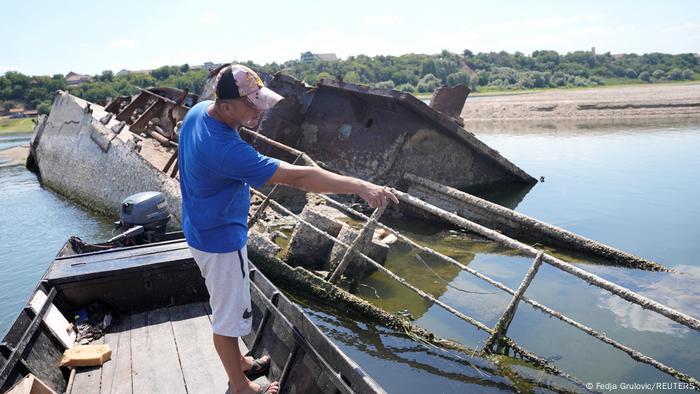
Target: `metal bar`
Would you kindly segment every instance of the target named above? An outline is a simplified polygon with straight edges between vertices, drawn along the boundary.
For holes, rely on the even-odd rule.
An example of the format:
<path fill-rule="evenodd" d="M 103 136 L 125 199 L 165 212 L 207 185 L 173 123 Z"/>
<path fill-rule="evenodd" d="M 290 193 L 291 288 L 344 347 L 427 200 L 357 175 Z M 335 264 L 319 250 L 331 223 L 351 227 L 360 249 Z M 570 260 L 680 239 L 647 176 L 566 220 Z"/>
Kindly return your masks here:
<path fill-rule="evenodd" d="M 130 119 L 131 115 L 135 112 L 135 110 L 145 105 L 149 98 L 150 97 L 142 92 L 135 98 L 120 112 L 116 115 L 116 119 L 120 121 L 124 121 L 125 122 L 130 123 Z"/>
<path fill-rule="evenodd" d="M 271 313 L 269 309 L 265 309 L 263 316 L 259 325 L 256 331 L 255 336 L 249 350 L 248 355 L 253 356 L 255 355 L 255 351 L 262 337 L 263 331 L 266 325 L 269 320 Z M 271 300 L 274 306 L 276 302 L 278 295 L 279 297 L 279 292 L 275 291 L 272 295 Z"/>
<path fill-rule="evenodd" d="M 147 122 L 158 114 L 163 108 L 166 104 L 164 101 L 157 100 L 150 106 L 139 117 L 134 123 L 130 125 L 130 130 L 137 133 L 145 131 L 146 129 Z"/>
<path fill-rule="evenodd" d="M 290 373 L 292 365 L 296 362 L 296 360 L 300 352 L 303 358 L 304 352 L 302 348 L 301 350 L 299 343 L 295 341 L 294 345 L 283 367 L 279 380 L 279 387 L 281 392 L 286 383 Z"/>
<path fill-rule="evenodd" d="M 243 127 L 239 127 L 238 131 L 243 131 L 273 146 L 292 154 L 296 156 L 300 156 L 310 165 L 315 167 L 319 167 L 317 163 L 310 158 L 306 153 L 293 148 L 269 138 L 257 132 L 247 128 Z"/>
<path fill-rule="evenodd" d="M 179 158 L 176 158 L 175 162 L 172 169 L 170 176 L 171 178 L 175 178 L 179 170 Z"/>
<path fill-rule="evenodd" d="M 470 210 L 476 209 L 475 213 L 479 211 L 485 212 L 489 215 L 494 212 L 499 215 L 511 219 L 535 229 L 540 237 L 550 237 L 554 239 L 564 239 L 570 244 L 568 248 L 590 254 L 592 249 L 594 254 L 613 261 L 618 265 L 653 271 L 674 271 L 662 265 L 653 262 L 601 243 L 564 229 L 556 227 L 523 214 L 450 187 L 410 173 L 405 173 L 404 178 L 413 184 L 427 189 L 432 192 L 467 203 L 471 206 Z"/>
<path fill-rule="evenodd" d="M 168 97 L 162 96 L 147 89 L 139 88 L 138 89 L 138 90 L 149 95 L 153 97 L 164 101 L 167 103 L 177 105 L 177 102 L 172 100 Z"/>
<path fill-rule="evenodd" d="M 178 156 L 178 152 L 180 151 L 176 149 L 171 156 L 164 167 L 162 171 L 167 174 L 167 173 L 170 168 L 175 162 Z"/>
<path fill-rule="evenodd" d="M 57 292 L 55 287 L 52 287 L 41 309 L 37 312 L 32 321 L 23 334 L 18 343 L 14 348 L 7 361 L 0 372 L 0 382 L 5 382 L 11 372 L 24 352 L 27 345 L 34 335 L 45 314 L 46 314 L 50 307 Z"/>
<path fill-rule="evenodd" d="M 692 384 L 697 388 L 700 388 L 700 381 L 691 376 L 681 372 L 656 360 L 655 359 L 610 338 L 604 334 L 597 331 L 545 306 L 535 301 L 523 296 L 522 301 L 531 305 L 535 308 L 568 324 L 601 341 L 615 348 L 624 352 L 634 360 L 650 365 L 682 381 Z"/>
<path fill-rule="evenodd" d="M 700 331 L 700 320 L 636 293 L 628 289 L 616 284 L 550 255 L 544 253 L 543 260 L 553 266 L 582 279 L 588 283 L 593 284 L 610 292 L 628 301 L 639 305 L 643 308 L 652 310 L 692 329 Z M 454 214 L 434 206 L 398 190 L 394 190 L 394 194 L 403 202 L 420 208 L 454 224 L 484 236 L 490 239 L 534 257 L 541 252 L 535 248 Z"/>
<path fill-rule="evenodd" d="M 279 184 L 275 184 L 271 190 L 263 200 L 250 219 L 249 219 L 247 224 L 249 234 L 252 230 L 252 227 L 256 222 L 262 213 L 266 208 L 272 195 L 278 190 Z M 300 153 L 291 164 L 295 165 L 302 156 Z"/>
<path fill-rule="evenodd" d="M 411 290 L 427 301 L 433 302 L 454 315 L 479 329 L 491 334 L 492 330 L 483 323 L 471 317 L 467 316 L 441 301 L 426 293 L 412 285 L 408 282 L 369 257 L 362 253 L 358 252 L 357 255 L 390 277 Z M 275 201 L 270 199 L 271 204 L 309 227 L 323 236 L 346 248 L 351 246 L 345 243 L 313 225 L 287 209 Z M 264 195 L 256 190 L 251 188 L 252 192 L 259 195 Z"/>
<path fill-rule="evenodd" d="M 652 366 L 684 382 L 692 383 L 699 387 L 695 379 L 674 369 L 660 362 L 612 339 L 603 334 L 556 311 L 522 295 L 521 300 L 529 304 L 533 307 L 548 315 L 556 318 L 611 346 L 628 354 L 632 359 Z M 423 246 L 408 238 L 399 232 L 378 222 L 378 227 L 387 230 L 399 239 L 424 253 L 429 254 L 437 258 L 454 265 L 496 287 L 512 295 L 516 292 L 505 285 L 462 264 L 456 260 L 431 249 Z M 319 196 L 326 201 L 349 214 L 361 219 L 368 220 L 367 216 L 348 207 L 324 195 Z M 516 345 L 508 338 L 504 339 L 509 342 L 509 346 L 517 350 L 520 354 L 525 350 Z"/>
<path fill-rule="evenodd" d="M 539 252 L 535 258 L 531 267 L 528 271 L 516 292 L 499 320 L 493 329 L 493 333 L 486 342 L 484 349 L 487 350 L 495 350 L 496 353 L 501 353 L 502 349 L 502 344 L 500 339 L 505 336 L 515 314 L 521 298 L 534 278 L 538 270 L 542 263 L 542 252 Z"/>
<path fill-rule="evenodd" d="M 161 145 L 166 146 L 173 146 L 177 147 L 177 143 L 175 143 L 164 136 L 160 133 L 156 131 L 150 130 L 146 130 L 147 134 L 158 141 Z"/>
<path fill-rule="evenodd" d="M 543 255 L 544 259 L 550 264 L 599 287 L 603 288 L 627 300 L 659 313 L 691 328 L 698 329 L 698 320 L 640 295 L 614 283 L 605 280 L 565 262 L 548 255 Z M 650 365 L 683 381 L 700 387 L 700 383 L 694 378 L 661 363 L 604 335 L 537 302 L 521 295 L 521 299 L 547 314 L 555 317 L 614 347 L 627 353 L 631 358 Z M 421 202 L 420 208 L 431 207 L 443 214 L 459 219 L 460 225 L 494 240 L 539 257 L 541 252 L 531 247 L 482 226 L 423 202 L 407 194 L 394 190 L 399 197 L 404 197 Z M 429 248 L 420 245 L 387 226 L 377 223 L 382 228 L 389 231 L 403 241 L 424 252 L 430 254 L 455 265 L 502 290 L 514 295 L 515 291 L 500 283 L 466 266 L 451 258 Z M 544 360 L 530 353 L 515 343 L 509 338 L 503 337 L 509 346 L 526 356 L 565 376 L 569 376 L 560 371 Z M 349 208 L 328 197 L 321 194 L 317 195 L 344 211 L 362 219 L 369 220 L 367 216 Z M 262 136 L 254 131 L 249 131 L 283 150 L 300 152 L 294 149 Z M 359 256 L 373 264 L 393 278 L 392 273 L 363 254 Z M 311 228 L 347 248 L 349 246 L 307 223 Z M 290 214 L 298 220 L 304 221 L 280 205 L 273 201 L 280 208 Z M 402 278 L 396 277 L 403 285 Z M 419 295 L 421 290 L 415 289 Z M 494 332 L 487 328 L 487 332 Z"/>
<path fill-rule="evenodd" d="M 364 225 L 357 237 L 353 241 L 345 252 L 340 262 L 337 266 L 326 278 L 327 281 L 334 284 L 345 271 L 355 253 L 356 249 L 361 248 L 365 246 L 365 239 L 368 235 L 370 231 L 373 231 L 377 221 L 385 211 L 385 207 L 380 207 L 375 209 L 370 218 Z"/>
<path fill-rule="evenodd" d="M 304 352 L 310 355 L 319 362 L 320 366 L 326 373 L 335 386 L 340 392 L 349 394 L 354 392 L 342 378 L 340 374 L 310 345 L 306 339 L 286 317 L 263 293 L 254 282 L 251 281 L 251 292 L 255 292 L 259 297 L 262 302 L 264 307 L 275 313 L 275 318 L 281 320 L 283 324 L 291 327 L 295 343 L 298 343 Z"/>

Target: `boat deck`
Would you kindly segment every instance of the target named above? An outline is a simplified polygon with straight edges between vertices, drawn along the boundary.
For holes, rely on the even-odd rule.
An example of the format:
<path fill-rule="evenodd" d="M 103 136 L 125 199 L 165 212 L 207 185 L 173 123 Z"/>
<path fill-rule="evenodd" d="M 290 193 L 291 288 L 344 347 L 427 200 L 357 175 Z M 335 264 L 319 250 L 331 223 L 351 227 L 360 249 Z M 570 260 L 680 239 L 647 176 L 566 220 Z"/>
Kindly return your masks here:
<path fill-rule="evenodd" d="M 108 333 L 93 344 L 104 343 L 109 344 L 112 350 L 111 360 L 100 367 L 92 368 L 81 368 L 77 369 L 72 391 L 74 393 L 153 393 L 157 392 L 174 393 L 222 393 L 226 391 L 228 379 L 212 343 L 212 330 L 208 305 L 203 302 L 156 309 L 150 311 L 123 316 L 108 329 Z M 241 340 L 241 348 L 243 352 L 248 351 Z"/>

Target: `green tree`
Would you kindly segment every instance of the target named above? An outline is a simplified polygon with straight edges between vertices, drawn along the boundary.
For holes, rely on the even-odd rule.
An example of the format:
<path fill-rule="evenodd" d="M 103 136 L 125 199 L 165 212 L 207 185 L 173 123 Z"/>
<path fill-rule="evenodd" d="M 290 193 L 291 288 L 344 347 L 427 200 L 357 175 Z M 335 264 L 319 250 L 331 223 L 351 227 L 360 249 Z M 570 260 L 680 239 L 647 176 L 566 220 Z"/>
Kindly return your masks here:
<path fill-rule="evenodd" d="M 114 77 L 114 73 L 110 70 L 104 70 L 101 74 L 97 79 L 104 82 L 112 82 L 112 81 Z"/>
<path fill-rule="evenodd" d="M 48 114 L 51 108 L 51 104 L 47 102 L 41 102 L 37 107 L 37 113 L 40 115 L 44 115 Z"/>
<path fill-rule="evenodd" d="M 344 82 L 355 83 L 359 83 L 361 82 L 361 78 L 359 74 L 355 71 L 350 71 L 344 74 L 343 80 Z"/>
<path fill-rule="evenodd" d="M 642 81 L 649 82 L 651 82 L 651 74 L 647 71 L 643 71 L 638 75 L 638 79 Z"/>

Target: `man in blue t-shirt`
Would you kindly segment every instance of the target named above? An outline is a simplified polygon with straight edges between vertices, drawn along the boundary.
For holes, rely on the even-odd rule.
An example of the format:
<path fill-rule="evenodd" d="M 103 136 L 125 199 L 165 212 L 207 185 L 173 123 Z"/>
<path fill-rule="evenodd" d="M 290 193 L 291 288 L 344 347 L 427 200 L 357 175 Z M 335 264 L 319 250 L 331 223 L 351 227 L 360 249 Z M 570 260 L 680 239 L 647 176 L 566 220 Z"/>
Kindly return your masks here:
<path fill-rule="evenodd" d="M 317 193 L 357 194 L 367 201 L 371 207 L 386 206 L 389 200 L 399 203 L 389 189 L 358 179 L 339 175 L 315 167 L 297 166 L 262 155 L 240 138 L 236 129 L 241 126 L 256 127 L 263 113 L 282 99 L 280 95 L 265 87 L 256 73 L 243 65 L 229 65 L 219 72 L 215 81 L 215 101 L 204 101 L 192 107 L 184 119 L 179 138 L 179 168 L 182 199 L 182 221 L 183 231 L 193 256 L 202 273 L 210 296 L 214 345 L 227 373 L 231 391 L 238 393 L 277 393 L 279 389 L 277 381 L 263 388 L 247 379 L 248 375 L 265 371 L 269 366 L 269 356 L 255 360 L 241 355 L 237 338 L 251 332 L 252 311 L 251 307 L 246 244 L 247 240 L 247 217 L 250 206 L 249 186 L 257 187 L 267 184 L 282 184 Z"/>

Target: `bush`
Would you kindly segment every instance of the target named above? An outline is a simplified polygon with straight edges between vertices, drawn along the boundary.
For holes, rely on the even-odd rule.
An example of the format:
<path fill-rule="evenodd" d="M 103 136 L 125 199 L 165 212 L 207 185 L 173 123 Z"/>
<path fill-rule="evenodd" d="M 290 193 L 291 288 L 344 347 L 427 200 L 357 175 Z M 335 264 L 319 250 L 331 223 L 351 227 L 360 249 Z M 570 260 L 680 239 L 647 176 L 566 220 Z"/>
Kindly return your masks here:
<path fill-rule="evenodd" d="M 376 88 L 385 89 L 394 89 L 395 87 L 395 83 L 391 80 L 386 80 L 388 81 L 384 81 L 376 83 L 375 86 Z"/>
<path fill-rule="evenodd" d="M 642 81 L 649 82 L 651 82 L 651 74 L 647 71 L 643 71 L 638 75 L 638 79 Z"/>
<path fill-rule="evenodd" d="M 625 76 L 632 79 L 637 78 L 638 74 L 637 73 L 634 69 L 630 68 L 627 68 L 625 71 Z"/>
<path fill-rule="evenodd" d="M 657 69 L 652 73 L 652 77 L 656 80 L 660 80 L 664 78 L 665 77 L 665 73 L 663 70 Z"/>
<path fill-rule="evenodd" d="M 686 80 L 690 80 L 694 79 L 694 74 L 692 70 L 688 69 L 684 69 L 682 72 L 681 77 L 681 79 Z"/>
<path fill-rule="evenodd" d="M 436 89 L 441 85 L 441 81 L 434 75 L 429 73 L 424 76 L 418 83 L 416 87 L 419 92 L 423 93 L 432 92 Z"/>
<path fill-rule="evenodd" d="M 406 84 L 402 84 L 397 87 L 396 86 L 396 90 L 403 91 L 403 92 L 412 93 L 416 91 L 416 89 L 413 85 L 409 83 L 404 83 Z"/>
<path fill-rule="evenodd" d="M 678 80 L 682 79 L 682 72 L 681 70 L 677 68 L 673 68 L 666 74 L 667 79 L 672 80 Z"/>
<path fill-rule="evenodd" d="M 558 71 L 554 73 L 550 79 L 550 85 L 558 87 L 562 87 L 566 85 L 570 76 L 562 72 Z"/>
<path fill-rule="evenodd" d="M 470 76 L 464 69 L 459 71 L 451 74 L 446 77 L 448 87 L 449 86 L 455 86 L 461 84 L 465 84 L 463 85 L 469 86 L 470 80 Z"/>
<path fill-rule="evenodd" d="M 586 78 L 580 76 L 576 76 L 575 78 L 574 76 L 573 84 L 578 87 L 588 86 L 590 85 L 590 81 Z"/>

